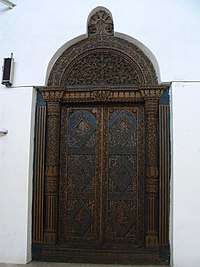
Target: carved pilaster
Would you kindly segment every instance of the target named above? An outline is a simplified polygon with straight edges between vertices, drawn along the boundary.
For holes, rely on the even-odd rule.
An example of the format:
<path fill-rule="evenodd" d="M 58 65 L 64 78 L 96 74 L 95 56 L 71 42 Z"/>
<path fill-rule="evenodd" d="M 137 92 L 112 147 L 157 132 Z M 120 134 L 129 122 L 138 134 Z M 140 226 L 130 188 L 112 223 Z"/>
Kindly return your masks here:
<path fill-rule="evenodd" d="M 162 104 L 159 108 L 159 170 L 160 168 L 159 177 L 159 212 L 160 210 L 159 219 L 159 241 L 160 245 L 164 246 L 168 246 L 169 242 L 169 190 L 169 186 L 170 180 L 169 182 L 170 172 L 170 127 L 169 123 L 170 113 L 170 109 L 168 104 Z"/>
<path fill-rule="evenodd" d="M 57 222 L 57 212 L 58 206 L 57 208 L 58 185 L 58 179 L 59 171 L 58 173 L 59 165 L 59 147 L 60 125 L 60 108 L 59 101 L 48 101 L 47 104 L 47 130 L 48 128 L 47 135 L 47 156 L 46 160 L 45 181 L 45 207 L 46 211 L 45 216 L 45 227 L 44 242 L 49 244 L 53 244 L 56 242 Z"/>
<path fill-rule="evenodd" d="M 147 217 L 146 240 L 146 246 L 154 246 L 158 245 L 158 157 L 157 138 L 158 132 L 157 125 L 158 99 L 145 99 L 146 122 L 146 187 L 147 209 Z"/>
<path fill-rule="evenodd" d="M 34 203 L 33 210 L 33 242 L 36 243 L 43 243 L 44 219 L 44 178 L 45 174 L 44 170 L 45 150 L 46 127 L 46 106 L 42 105 L 44 106 L 38 106 L 36 109 L 36 122 L 35 135 L 34 168 L 34 186 L 33 199 Z"/>

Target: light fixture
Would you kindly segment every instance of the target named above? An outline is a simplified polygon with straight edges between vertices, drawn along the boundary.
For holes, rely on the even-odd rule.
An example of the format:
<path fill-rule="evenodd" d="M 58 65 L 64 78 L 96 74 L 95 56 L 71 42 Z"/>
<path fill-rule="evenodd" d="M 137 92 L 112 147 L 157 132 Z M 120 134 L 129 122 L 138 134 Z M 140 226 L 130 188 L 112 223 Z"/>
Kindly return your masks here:
<path fill-rule="evenodd" d="M 11 53 L 11 57 L 9 58 L 4 58 L 3 71 L 2 84 L 7 86 L 11 86 L 12 85 L 13 73 L 14 62 L 13 53 Z"/>

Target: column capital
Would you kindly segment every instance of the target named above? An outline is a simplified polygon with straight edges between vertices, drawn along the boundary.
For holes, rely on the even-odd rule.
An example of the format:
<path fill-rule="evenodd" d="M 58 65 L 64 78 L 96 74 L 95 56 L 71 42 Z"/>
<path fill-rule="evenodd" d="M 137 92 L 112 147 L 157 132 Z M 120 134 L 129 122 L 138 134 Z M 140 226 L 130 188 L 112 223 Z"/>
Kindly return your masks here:
<path fill-rule="evenodd" d="M 60 87 L 39 87 L 38 90 L 42 93 L 43 97 L 46 101 L 58 101 L 62 99 L 65 89 L 66 88 Z"/>
<path fill-rule="evenodd" d="M 161 87 L 163 88 L 155 88 L 151 87 L 153 88 L 148 88 L 140 89 L 140 91 L 144 99 L 159 99 L 161 98 L 165 88 Z"/>
<path fill-rule="evenodd" d="M 47 103 L 47 112 L 48 116 L 60 116 L 60 105 L 59 101 L 50 101 L 48 102 Z"/>
<path fill-rule="evenodd" d="M 147 115 L 155 115 L 155 117 L 158 111 L 158 99 L 153 99 L 149 98 L 151 99 L 146 99 L 145 102 L 145 111 Z"/>

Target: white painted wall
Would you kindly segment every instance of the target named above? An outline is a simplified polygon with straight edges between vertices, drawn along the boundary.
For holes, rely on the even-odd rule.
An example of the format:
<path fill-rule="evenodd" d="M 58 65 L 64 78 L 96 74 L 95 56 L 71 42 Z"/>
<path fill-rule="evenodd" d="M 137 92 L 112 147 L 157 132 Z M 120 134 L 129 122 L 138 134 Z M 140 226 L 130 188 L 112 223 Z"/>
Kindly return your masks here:
<path fill-rule="evenodd" d="M 0 88 L 0 128 L 4 128 L 8 130 L 8 134 L 4 136 L 0 137 L 0 262 L 11 262 L 24 263 L 30 260 L 30 254 L 28 250 L 30 251 L 30 238 L 29 238 L 31 231 L 30 204 L 32 200 L 28 201 L 31 196 L 31 188 L 32 182 L 30 178 L 32 177 L 32 163 L 33 145 L 31 144 L 33 140 L 33 120 L 31 120 L 32 112 L 32 103 L 35 99 L 32 88 L 22 88 L 8 89 Z"/>
<path fill-rule="evenodd" d="M 163 1 L 157 0 L 117 0 L 113 1 L 101 0 L 75 0 L 71 1 L 61 0 L 56 1 L 12 0 L 17 6 L 10 11 L 0 2 L 0 61 L 14 53 L 15 67 L 13 88 L 7 89 L 0 85 L 0 128 L 8 128 L 8 135 L 0 138 L 0 262 L 10 262 L 23 263 L 30 260 L 31 212 L 31 203 L 33 132 L 33 117 L 31 121 L 32 110 L 34 99 L 32 85 L 44 85 L 48 63 L 58 49 L 65 43 L 71 39 L 86 32 L 86 25 L 87 17 L 93 8 L 101 5 L 106 7 L 112 12 L 116 31 L 130 35 L 137 39 L 151 50 L 159 63 L 162 82 L 177 81 L 200 81 L 200 70 L 199 66 L 200 58 L 200 0 L 167 0 Z M 198 253 L 197 239 L 200 233 L 197 227 L 200 219 L 198 212 L 198 166 L 199 155 L 197 151 L 199 143 L 197 124 L 200 111 L 197 104 L 199 95 L 199 83 L 177 83 L 173 84 L 173 120 L 174 156 L 173 160 L 174 172 L 173 182 L 174 196 L 173 222 L 171 227 L 174 233 L 173 238 L 174 249 L 173 251 L 175 267 L 193 267 L 200 266 L 200 257 Z M 193 98 L 190 104 L 185 104 L 189 98 L 187 93 L 192 93 Z M 187 127 L 183 117 L 187 117 Z M 196 115 L 193 114 L 196 108 Z"/>
<path fill-rule="evenodd" d="M 200 195 L 200 106 L 199 102 L 200 98 L 200 83 L 181 83 L 175 82 L 172 86 L 173 119 L 173 189 L 173 254 L 175 267 L 200 267 L 200 247 L 199 243 L 200 233 L 200 209 L 199 205 Z"/>

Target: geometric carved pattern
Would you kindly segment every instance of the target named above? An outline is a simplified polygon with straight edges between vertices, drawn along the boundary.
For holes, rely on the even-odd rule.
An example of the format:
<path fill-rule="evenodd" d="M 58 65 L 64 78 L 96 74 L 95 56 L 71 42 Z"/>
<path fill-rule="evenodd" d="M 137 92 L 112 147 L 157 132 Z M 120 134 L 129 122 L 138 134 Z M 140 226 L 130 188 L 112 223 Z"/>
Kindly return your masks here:
<path fill-rule="evenodd" d="M 136 142 L 135 137 L 135 127 L 136 122 L 134 118 L 131 113 L 126 110 L 122 110 L 115 113 L 112 117 L 109 122 L 110 136 L 110 147 L 111 149 L 115 149 L 115 153 L 116 153 L 116 149 L 120 148 L 121 150 L 126 149 L 133 149 L 135 145 Z"/>
<path fill-rule="evenodd" d="M 143 193 L 144 155 L 144 107 L 137 108 L 123 107 L 108 108 L 103 106 L 100 108 L 68 108 L 66 105 L 65 111 L 62 116 L 62 138 L 66 139 L 62 147 L 62 158 L 67 159 L 60 164 L 63 170 L 61 178 L 62 182 L 61 189 L 61 197 L 60 201 L 63 205 L 60 210 L 60 214 L 64 214 L 60 233 L 65 243 L 69 242 L 80 246 L 84 241 L 89 243 L 98 242 L 104 244 L 124 244 L 126 243 L 139 246 L 143 245 L 144 229 L 144 197 Z M 105 116 L 102 125 L 101 120 L 104 110 L 111 115 L 109 117 Z M 99 165 L 104 167 L 97 172 Z M 101 238 L 100 229 L 102 229 L 103 239 Z M 103 148 L 102 143 L 108 144 Z M 104 200 L 104 196 L 107 196 L 107 200 Z M 95 242 L 94 236 L 97 237 Z M 107 221 L 106 225 L 103 224 Z"/>
<path fill-rule="evenodd" d="M 62 139 L 64 139 L 63 151 L 62 156 L 65 160 L 62 166 L 63 170 L 61 192 L 61 201 L 62 203 L 60 213 L 63 217 L 61 229 L 62 238 L 66 241 L 74 242 L 80 238 L 87 239 L 93 238 L 95 228 L 94 224 L 96 223 L 94 219 L 96 215 L 95 206 L 95 197 L 94 192 L 96 168 L 96 120 L 90 110 L 83 110 L 65 107 L 64 110 L 62 129 Z"/>
<path fill-rule="evenodd" d="M 130 201 L 110 201 L 109 206 L 109 207 L 112 211 L 110 216 L 109 217 L 110 222 L 109 220 L 110 233 L 107 234 L 112 235 L 110 234 L 114 233 L 114 235 L 120 238 L 124 238 L 124 237 L 129 235 L 130 234 L 134 234 L 136 233 L 135 229 L 136 225 L 136 218 L 134 212 L 132 211 L 130 207 L 131 205 Z"/>
<path fill-rule="evenodd" d="M 117 188 L 120 192 L 124 192 L 127 188 L 132 180 L 133 168 L 133 163 L 128 161 L 130 160 L 131 162 L 132 158 L 122 155 L 118 156 L 110 155 L 109 160 L 113 162 L 110 165 L 110 180 L 111 178 Z"/>
<path fill-rule="evenodd" d="M 89 184 L 91 177 L 93 177 L 95 174 L 94 166 L 95 162 L 95 156 L 81 155 L 72 155 L 72 154 L 68 156 L 68 175 L 69 179 L 72 179 L 73 184 L 76 186 L 77 190 L 81 191 Z"/>
<path fill-rule="evenodd" d="M 125 191 L 132 180 L 133 175 L 134 171 L 134 158 L 133 156 L 136 152 L 136 142 L 135 138 L 136 134 L 135 130 L 136 124 L 135 120 L 131 113 L 126 110 L 122 110 L 115 113 L 112 117 L 109 122 L 109 128 L 110 132 L 109 137 L 109 157 L 110 163 L 109 167 L 110 177 L 114 182 L 119 190 L 123 193 Z"/>
<path fill-rule="evenodd" d="M 68 222 L 73 229 L 76 235 L 79 236 L 83 236 L 87 231 L 89 227 L 92 223 L 93 221 L 93 217 L 90 211 L 86 206 L 83 201 L 79 200 L 77 200 L 74 204 L 72 208 L 68 211 L 68 217 L 67 215 Z"/>
<path fill-rule="evenodd" d="M 68 178 L 72 180 L 77 189 L 81 191 L 87 186 L 90 181 L 91 177 L 95 177 L 95 167 L 94 169 L 95 164 L 96 128 L 96 122 L 94 117 L 89 113 L 85 111 L 78 111 L 69 116 L 67 121 L 68 125 L 67 127 L 68 131 L 68 137 L 67 135 L 68 145 L 68 162 L 67 166 L 68 172 Z"/>
<path fill-rule="evenodd" d="M 107 190 L 108 204 L 106 208 L 107 212 L 106 218 L 107 222 L 106 229 L 106 241 L 110 243 L 118 244 L 127 243 L 139 246 L 143 243 L 144 231 L 144 196 L 142 192 L 143 188 L 143 177 L 137 169 L 144 170 L 144 157 L 143 153 L 144 143 L 144 113 L 142 112 L 143 108 L 130 109 L 130 107 L 124 108 L 110 108 L 108 112 L 110 115 L 108 125 L 108 186 Z"/>
<path fill-rule="evenodd" d="M 80 150 L 87 149 L 91 148 L 89 149 L 95 148 L 95 142 L 94 144 L 95 136 L 96 122 L 94 117 L 88 113 L 82 111 L 78 111 L 72 115 L 68 118 L 68 123 L 69 145 L 69 149 L 82 149 Z"/>

